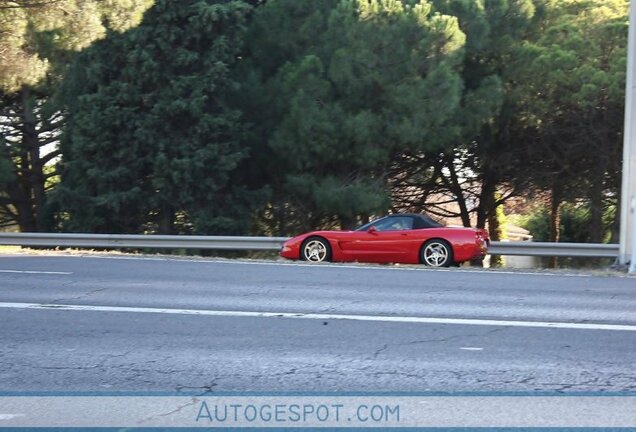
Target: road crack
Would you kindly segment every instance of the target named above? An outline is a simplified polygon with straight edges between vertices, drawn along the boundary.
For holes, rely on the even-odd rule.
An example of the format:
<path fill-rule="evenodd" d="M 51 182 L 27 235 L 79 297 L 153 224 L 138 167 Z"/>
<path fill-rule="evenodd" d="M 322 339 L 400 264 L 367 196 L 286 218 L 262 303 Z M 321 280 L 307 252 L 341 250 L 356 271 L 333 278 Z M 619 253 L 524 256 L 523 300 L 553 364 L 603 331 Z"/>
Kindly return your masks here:
<path fill-rule="evenodd" d="M 108 287 L 104 287 L 104 288 L 95 289 L 87 292 L 75 297 L 72 297 L 56 299 L 50 302 L 52 304 L 57 304 L 60 302 L 66 302 L 70 301 L 83 299 L 90 296 L 108 289 Z"/>

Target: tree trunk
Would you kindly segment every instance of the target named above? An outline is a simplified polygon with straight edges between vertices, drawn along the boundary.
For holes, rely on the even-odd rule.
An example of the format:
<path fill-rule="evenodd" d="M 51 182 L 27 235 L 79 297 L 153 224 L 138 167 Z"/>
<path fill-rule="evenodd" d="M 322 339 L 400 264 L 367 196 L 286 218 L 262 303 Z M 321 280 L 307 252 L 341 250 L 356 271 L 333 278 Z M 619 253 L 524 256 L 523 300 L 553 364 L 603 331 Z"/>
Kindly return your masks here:
<path fill-rule="evenodd" d="M 550 242 L 559 242 L 560 238 L 560 218 L 561 214 L 560 210 L 561 206 L 561 193 L 560 188 L 555 182 L 552 187 L 551 201 L 550 210 Z M 558 258 L 553 256 L 550 260 L 550 266 L 553 268 L 557 268 L 558 264 Z"/>
<path fill-rule="evenodd" d="M 23 165 L 26 170 L 22 175 L 25 179 L 25 183 L 28 183 L 32 201 L 31 205 L 33 216 L 36 222 L 36 230 L 40 230 L 44 224 L 43 218 L 44 214 L 43 210 L 46 202 L 44 167 L 40 157 L 40 148 L 39 135 L 37 129 L 37 119 L 33 107 L 33 102 L 31 98 L 31 89 L 26 85 L 22 90 L 23 128 L 22 145 L 25 150 L 26 160 Z"/>
<path fill-rule="evenodd" d="M 609 243 L 614 244 L 619 243 L 620 233 L 620 220 L 621 214 L 620 207 L 621 203 L 619 198 L 616 203 L 616 208 L 614 214 L 613 220 L 611 226 L 611 237 Z M 621 196 L 620 190 L 619 188 L 618 196 Z"/>
<path fill-rule="evenodd" d="M 42 230 L 44 214 L 43 209 L 46 202 L 44 165 L 41 160 L 40 149 L 40 138 L 38 128 L 38 120 L 34 109 L 31 90 L 28 86 L 24 86 L 20 92 L 16 110 L 20 114 L 13 119 L 16 123 L 14 128 L 20 131 L 19 140 L 15 145 L 16 147 L 11 153 L 7 147 L 3 149 L 6 159 L 14 162 L 14 178 L 6 184 L 6 192 L 15 210 L 15 219 L 21 232 L 37 232 Z"/>
<path fill-rule="evenodd" d="M 287 211 L 285 207 L 285 202 L 282 200 L 277 200 L 274 208 L 275 218 L 275 224 L 278 228 L 277 230 L 278 236 L 285 237 L 287 236 Z"/>
<path fill-rule="evenodd" d="M 354 229 L 357 225 L 357 220 L 355 217 L 349 216 L 340 216 L 340 222 L 342 231 L 343 230 L 350 230 Z"/>
<path fill-rule="evenodd" d="M 476 228 L 486 229 L 486 224 L 491 215 L 495 214 L 494 208 L 495 202 L 496 185 L 492 177 L 486 171 L 482 181 L 482 185 L 479 204 L 477 210 L 477 221 Z M 483 266 L 483 259 L 473 260 L 471 262 L 472 266 Z"/>
<path fill-rule="evenodd" d="M 446 165 L 450 173 L 450 183 L 452 192 L 455 196 L 460 210 L 460 214 L 462 221 L 463 227 L 471 227 L 470 215 L 468 209 L 464 195 L 458 178 L 453 159 L 453 157 L 448 157 L 446 160 Z"/>
<path fill-rule="evenodd" d="M 495 198 L 496 188 L 496 184 L 492 176 L 487 173 L 484 174 L 479 205 L 477 211 L 477 228 L 485 228 L 487 222 L 491 215 L 495 213 L 496 202 Z"/>
<path fill-rule="evenodd" d="M 501 224 L 499 217 L 498 210 L 493 211 L 488 218 L 488 228 L 489 234 L 491 241 L 502 241 L 502 233 L 505 228 Z M 494 255 L 494 254 L 490 256 L 490 267 L 500 267 L 504 266 L 504 258 L 500 255 Z M 493 196 L 493 203 L 497 200 L 496 196 Z"/>
<path fill-rule="evenodd" d="M 594 180 L 590 194 L 590 224 L 589 228 L 590 236 L 590 241 L 593 243 L 602 243 L 603 239 L 603 180 L 605 171 L 602 162 L 602 158 L 600 158 L 599 162 L 595 167 Z"/>
<path fill-rule="evenodd" d="M 175 234 L 174 226 L 175 218 L 175 212 L 170 206 L 166 205 L 162 209 L 159 214 L 158 227 L 158 234 L 166 235 L 170 235 Z"/>
<path fill-rule="evenodd" d="M 30 201 L 26 200 L 22 200 L 18 201 L 13 201 L 16 209 L 18 226 L 19 226 L 20 232 L 38 232 L 38 225 L 33 213 L 32 208 Z"/>
<path fill-rule="evenodd" d="M 37 232 L 37 224 L 32 209 L 30 200 L 23 187 L 24 186 L 17 174 L 14 179 L 7 183 L 6 187 L 6 191 L 12 204 L 15 209 L 17 223 L 21 232 Z"/>

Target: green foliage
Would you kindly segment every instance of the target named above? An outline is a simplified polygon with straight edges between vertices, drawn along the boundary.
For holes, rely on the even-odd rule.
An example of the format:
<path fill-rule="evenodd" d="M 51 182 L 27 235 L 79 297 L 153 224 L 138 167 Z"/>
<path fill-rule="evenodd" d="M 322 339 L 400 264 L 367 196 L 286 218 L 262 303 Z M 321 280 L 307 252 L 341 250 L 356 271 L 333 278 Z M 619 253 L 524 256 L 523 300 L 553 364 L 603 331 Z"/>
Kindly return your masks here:
<path fill-rule="evenodd" d="M 538 242 L 545 242 L 549 241 L 550 233 L 550 219 L 549 208 L 544 205 L 535 205 L 528 214 L 521 215 L 517 214 L 509 215 L 508 220 L 511 224 L 527 229 L 533 237 L 533 241 Z"/>
<path fill-rule="evenodd" d="M 607 238 L 612 221 L 608 205 L 618 188 L 625 74 L 627 3 L 623 0 L 282 0 L 254 1 L 254 9 L 241 1 L 190 0 L 178 3 L 162 0 L 148 13 L 141 27 L 122 34 L 114 33 L 79 56 L 65 85 L 65 100 L 71 121 L 64 133 L 62 186 L 56 202 L 69 230 L 135 232 L 245 232 L 254 213 L 259 232 L 282 235 L 317 227 L 349 226 L 387 209 L 420 211 L 448 197 L 459 204 L 456 212 L 444 202 L 435 208 L 440 216 L 461 216 L 465 225 L 501 218 L 501 201 L 532 188 L 552 191 L 557 200 L 579 203 L 575 207 L 564 206 L 562 240 Z M 524 223 L 539 240 L 549 229 L 541 208 Z M 67 40 L 54 25 L 36 38 L 43 53 L 51 40 Z M 113 13 L 100 16 L 101 23 L 120 22 Z M 577 237 L 571 228 L 592 234 Z"/>
<path fill-rule="evenodd" d="M 95 40 L 104 37 L 108 29 L 123 31 L 137 24 L 153 0 L 85 0 L 81 1 L 69 0 L 42 1 L 32 0 L 0 0 L 0 154 L 0 225 L 17 225 L 23 231 L 40 231 L 50 229 L 48 216 L 45 208 L 49 191 L 54 187 L 57 174 L 53 164 L 60 154 L 57 146 L 65 118 L 64 108 L 56 100 L 61 80 L 75 52 L 87 47 Z"/>
<path fill-rule="evenodd" d="M 561 205 L 560 210 L 560 242 L 589 243 L 593 242 L 589 228 L 590 222 L 590 213 L 588 203 L 582 201 L 580 202 L 567 202 Z M 528 230 L 533 237 L 533 241 L 540 242 L 546 242 L 550 240 L 550 212 L 548 206 L 540 204 L 536 204 L 527 215 L 512 215 L 508 217 L 511 223 L 522 227 Z M 608 241 L 611 235 L 609 228 L 616 207 L 610 207 L 603 217 L 607 219 L 606 228 L 604 234 L 604 240 Z"/>
<path fill-rule="evenodd" d="M 108 28 L 118 31 L 123 31 L 138 23 L 143 13 L 151 4 L 153 0 L 86 0 L 82 1 L 70 0 L 44 1 L 22 0 L 0 0 L 0 77 L 0 90 L 7 92 L 17 91 L 22 85 L 36 85 L 44 78 L 51 64 L 51 50 L 77 51 L 86 47 L 95 40 L 104 37 Z"/>
<path fill-rule="evenodd" d="M 3 184 L 10 180 L 13 176 L 13 171 L 11 161 L 8 160 L 0 156 L 0 184 Z"/>
<path fill-rule="evenodd" d="M 578 202 L 565 202 L 560 207 L 560 242 L 581 243 L 590 243 L 594 241 L 590 228 L 591 215 L 589 209 L 589 204 L 584 201 Z M 512 215 L 508 218 L 516 225 L 521 226 L 529 230 L 534 242 L 550 242 L 550 210 L 548 205 L 537 204 L 525 215 Z M 611 260 L 603 259 L 575 258 L 562 257 L 557 259 L 551 258 L 544 258 L 539 261 L 539 266 L 548 267 L 590 267 L 607 266 L 611 264 Z M 609 240 L 611 233 L 608 228 L 605 234 L 605 241 Z M 605 217 L 612 218 L 611 211 L 606 213 Z"/>
<path fill-rule="evenodd" d="M 531 143 L 524 147 L 524 161 L 535 169 L 526 173 L 533 183 L 541 187 L 550 188 L 557 182 L 562 195 L 571 199 L 589 197 L 599 205 L 603 197 L 618 190 L 620 179 L 619 171 L 622 145 L 622 128 L 624 120 L 624 91 L 625 85 L 628 3 L 622 0 L 568 0 L 547 2 L 544 15 L 543 30 L 533 42 L 520 47 L 519 85 L 517 91 L 519 98 L 520 125 Z"/>
<path fill-rule="evenodd" d="M 436 0 L 432 3 L 439 12 L 457 17 L 460 28 L 466 35 L 466 44 L 460 69 L 462 86 L 459 107 L 454 111 L 450 126 L 445 131 L 447 139 L 439 141 L 447 144 L 438 149 L 422 149 L 414 154 L 406 153 L 397 163 L 397 175 L 393 182 L 393 193 L 396 200 L 395 207 L 402 210 L 418 211 L 429 210 L 440 216 L 461 217 L 465 225 L 471 225 L 471 213 L 475 213 L 477 226 L 484 227 L 497 208 L 495 193 L 518 175 L 519 168 L 511 163 L 516 158 L 517 142 L 514 136 L 518 95 L 514 92 L 516 81 L 512 67 L 517 48 L 527 39 L 536 15 L 535 1 L 529 0 L 502 1 Z M 440 200 L 440 195 L 458 202 L 458 211 L 450 210 L 445 199 Z M 420 193 L 404 194 L 404 189 L 418 188 Z M 422 175 L 421 165 L 433 168 Z"/>
<path fill-rule="evenodd" d="M 507 221 L 507 217 L 504 211 L 504 206 L 501 204 L 497 206 L 495 216 L 498 222 L 498 229 L 497 238 L 500 240 L 504 240 L 508 239 L 508 235 L 506 229 Z"/>
<path fill-rule="evenodd" d="M 238 84 L 230 75 L 242 42 L 244 22 L 251 7 L 240 1 L 221 2 L 198 0 L 177 3 L 169 0 L 161 0 L 148 12 L 140 26 L 122 35 L 112 34 L 80 55 L 68 78 L 66 94 L 70 119 L 63 142 L 64 158 L 61 187 L 57 195 L 58 205 L 70 215 L 63 228 L 74 231 L 113 232 L 170 232 L 238 233 L 247 230 L 249 213 L 242 212 L 255 197 L 240 185 L 233 185 L 233 176 L 239 163 L 247 154 L 239 145 L 244 132 L 240 112 L 231 106 L 232 96 L 238 89 Z"/>
<path fill-rule="evenodd" d="M 444 205 L 433 208 L 442 216 L 461 216 L 465 224 L 470 222 L 470 212 L 477 213 L 477 226 L 482 226 L 496 209 L 495 193 L 500 192 L 506 197 L 524 193 L 531 186 L 553 191 L 557 199 L 583 199 L 589 202 L 594 236 L 600 242 L 604 202 L 617 193 L 620 179 L 626 46 L 627 2 L 620 0 L 533 0 L 505 1 L 435 0 L 435 7 L 445 13 L 457 16 L 462 30 L 467 34 L 466 51 L 462 74 L 465 87 L 461 107 L 453 123 L 458 134 L 452 151 L 444 154 L 407 154 L 394 181 L 395 206 L 400 209 L 419 210 L 435 205 L 441 194 L 457 201 L 459 210 L 451 213 Z M 404 188 L 419 187 L 420 194 L 404 194 Z M 468 180 L 457 183 L 452 177 Z M 432 167 L 427 171 L 422 170 L 421 165 Z"/>
<path fill-rule="evenodd" d="M 449 121 L 459 105 L 462 84 L 455 69 L 461 61 L 464 37 L 455 18 L 432 13 L 430 4 L 424 0 L 413 5 L 399 0 L 320 2 L 320 6 L 311 7 L 308 2 L 280 0 L 266 3 L 256 14 L 250 35 L 268 35 L 251 41 L 250 51 L 256 72 L 252 72 L 253 83 L 246 109 L 252 122 L 260 126 L 255 136 L 255 151 L 277 161 L 264 168 L 263 176 L 273 182 L 275 196 L 289 197 L 288 203 L 294 209 L 302 208 L 303 219 L 297 221 L 299 229 L 317 225 L 333 216 L 338 217 L 344 226 L 353 225 L 357 217 L 385 210 L 389 204 L 385 178 L 387 168 L 395 154 L 413 149 L 439 148 L 448 142 Z M 269 24 L 282 22 L 282 28 L 265 32 Z M 290 29 L 300 35 L 289 35 Z M 271 59 L 263 53 L 274 53 Z M 269 96 L 260 100 L 259 95 Z"/>

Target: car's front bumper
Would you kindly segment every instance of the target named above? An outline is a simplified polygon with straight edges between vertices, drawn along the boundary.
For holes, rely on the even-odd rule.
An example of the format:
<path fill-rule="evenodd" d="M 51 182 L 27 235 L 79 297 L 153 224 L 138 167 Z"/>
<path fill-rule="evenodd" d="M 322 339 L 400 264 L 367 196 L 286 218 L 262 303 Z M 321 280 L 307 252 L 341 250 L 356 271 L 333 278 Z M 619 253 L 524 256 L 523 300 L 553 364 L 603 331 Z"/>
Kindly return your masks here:
<path fill-rule="evenodd" d="M 279 255 L 284 258 L 289 259 L 300 259 L 299 248 L 297 245 L 285 243 L 281 248 L 279 252 Z"/>

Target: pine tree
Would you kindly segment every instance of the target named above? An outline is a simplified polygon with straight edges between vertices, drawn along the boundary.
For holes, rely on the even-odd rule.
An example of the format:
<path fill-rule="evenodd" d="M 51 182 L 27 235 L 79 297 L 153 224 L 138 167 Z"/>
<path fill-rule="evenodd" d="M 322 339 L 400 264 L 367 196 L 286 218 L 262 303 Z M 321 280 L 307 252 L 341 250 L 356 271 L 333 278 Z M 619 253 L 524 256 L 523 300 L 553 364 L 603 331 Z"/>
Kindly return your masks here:
<path fill-rule="evenodd" d="M 70 121 L 64 136 L 62 183 L 57 199 L 62 215 L 67 214 L 63 227 L 73 231 L 109 232 L 154 232 L 167 234 L 181 232 L 234 233 L 246 231 L 250 213 L 249 192 L 232 183 L 237 164 L 246 156 L 241 146 L 244 129 L 239 111 L 232 106 L 233 96 L 239 89 L 232 75 L 242 41 L 244 25 L 250 6 L 240 1 L 223 2 L 199 0 L 184 2 L 160 0 L 149 10 L 140 26 L 122 35 L 112 35 L 85 52 L 75 65 L 67 83 L 66 99 L 68 103 Z"/>
<path fill-rule="evenodd" d="M 65 116 L 64 110 L 54 101 L 58 86 L 74 53 L 88 46 L 95 40 L 104 36 L 108 30 L 123 31 L 138 23 L 144 11 L 149 7 L 151 0 L 130 1 L 126 0 L 87 0 L 79 2 L 72 0 L 40 1 L 28 0 L 0 0 L 0 227 L 18 225 L 21 231 L 38 231 L 47 229 L 46 197 L 58 177 L 53 163 L 60 155 L 58 143 Z"/>
<path fill-rule="evenodd" d="M 271 179 L 275 200 L 271 209 L 278 219 L 296 230 L 335 223 L 349 229 L 358 219 L 387 210 L 390 204 L 386 183 L 386 175 L 395 154 L 410 149 L 442 146 L 448 123 L 459 103 L 461 84 L 456 69 L 462 57 L 464 36 L 454 18 L 432 13 L 430 3 L 423 1 L 413 4 L 396 0 L 344 1 L 312 3 L 283 0 L 266 3 L 255 17 L 252 34 L 267 34 L 252 41 L 251 51 L 257 72 L 252 72 L 251 78 L 256 82 L 249 94 L 255 94 L 248 111 L 261 127 L 256 136 L 256 151 L 277 163 L 264 177 Z M 257 95 L 267 95 L 259 109 Z M 296 29 L 297 35 L 290 35 L 289 29 Z"/>

